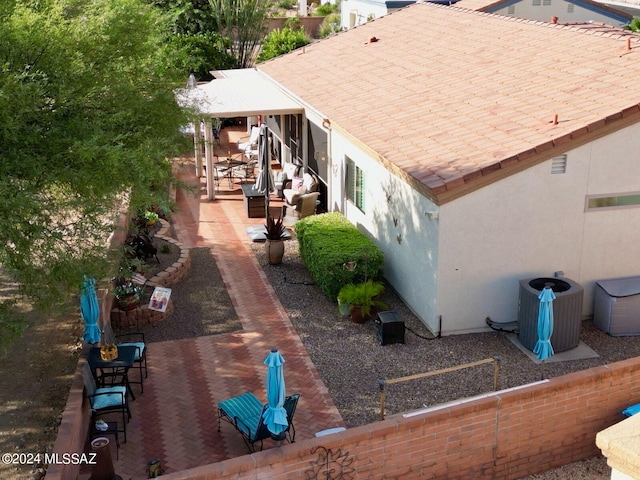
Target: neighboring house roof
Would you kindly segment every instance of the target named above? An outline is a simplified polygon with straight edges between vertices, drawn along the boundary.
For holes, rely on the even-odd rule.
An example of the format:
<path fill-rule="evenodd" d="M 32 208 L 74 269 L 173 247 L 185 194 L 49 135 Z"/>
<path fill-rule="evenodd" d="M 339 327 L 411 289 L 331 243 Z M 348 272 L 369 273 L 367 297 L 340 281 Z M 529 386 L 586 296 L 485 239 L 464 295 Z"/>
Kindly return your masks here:
<path fill-rule="evenodd" d="M 634 15 L 632 15 L 599 2 L 588 0 L 563 0 L 559 3 L 554 3 L 555 11 L 558 17 L 558 23 L 568 23 L 563 20 L 563 15 L 567 8 L 567 4 L 572 4 L 581 7 L 586 10 L 602 14 L 602 15 L 609 16 L 614 20 L 626 23 L 630 22 Z M 532 0 L 461 0 L 456 3 L 456 6 L 490 13 L 494 13 L 511 5 L 516 5 L 523 2 L 529 2 Z M 583 19 L 587 21 L 590 19 Z"/>
<path fill-rule="evenodd" d="M 333 129 L 338 129 L 397 174 L 440 204 L 618 129 L 640 120 L 640 41 L 626 31 L 609 28 L 604 31 L 496 16 L 452 6 L 419 3 L 260 64 L 258 68 L 329 120 Z"/>

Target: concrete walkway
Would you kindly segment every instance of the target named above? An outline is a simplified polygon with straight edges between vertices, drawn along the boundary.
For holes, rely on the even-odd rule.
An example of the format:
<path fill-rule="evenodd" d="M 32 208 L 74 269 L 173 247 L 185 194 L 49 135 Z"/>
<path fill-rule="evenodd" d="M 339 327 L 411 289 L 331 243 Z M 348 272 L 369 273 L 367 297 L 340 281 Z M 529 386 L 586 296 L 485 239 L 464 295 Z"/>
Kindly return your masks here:
<path fill-rule="evenodd" d="M 239 183 L 230 186 L 222 181 L 215 201 L 207 200 L 204 179 L 196 179 L 193 161 L 187 161 L 180 169 L 180 178 L 196 186 L 196 194 L 181 190 L 177 192 L 178 211 L 170 218 L 180 241 L 189 247 L 207 247 L 211 250 L 243 327 L 242 332 L 148 344 L 149 377 L 145 381 L 143 395 L 139 391 L 139 385 L 133 386 L 137 399 L 131 403 L 133 417 L 128 426 L 128 442 L 121 445 L 117 461 L 115 449 L 112 454 L 116 473 L 126 479 L 147 479 L 147 462 L 158 457 L 166 474 L 247 454 L 248 450 L 239 434 L 229 424 L 223 423 L 221 432 L 217 431 L 217 402 L 250 391 L 266 402 L 265 382 L 266 368 L 263 362 L 272 347 L 277 347 L 285 358 L 285 374 L 287 394 L 300 393 L 301 397 L 295 415 L 296 439 L 310 438 L 319 430 L 345 425 L 288 317 L 252 252 L 245 230 L 247 226 L 263 224 L 264 219 L 249 219 L 245 213 Z M 239 132 L 225 129 L 222 133 L 222 151 L 231 150 Z M 280 447 L 268 439 L 264 448 L 287 448 L 285 443 Z"/>

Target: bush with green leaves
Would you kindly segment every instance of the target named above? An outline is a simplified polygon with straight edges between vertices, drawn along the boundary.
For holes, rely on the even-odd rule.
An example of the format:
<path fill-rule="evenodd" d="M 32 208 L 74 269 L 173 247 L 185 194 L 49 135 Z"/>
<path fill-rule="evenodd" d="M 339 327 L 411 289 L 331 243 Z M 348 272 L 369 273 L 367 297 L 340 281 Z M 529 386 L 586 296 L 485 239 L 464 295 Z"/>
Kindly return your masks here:
<path fill-rule="evenodd" d="M 326 3 L 319 6 L 315 9 L 314 14 L 318 16 L 327 16 L 333 13 L 340 13 L 340 3 Z"/>
<path fill-rule="evenodd" d="M 284 28 L 271 31 L 264 40 L 261 51 L 257 58 L 257 62 L 262 62 L 267 60 L 284 54 L 308 44 L 312 41 L 302 28 L 294 30 L 285 26 Z"/>
<path fill-rule="evenodd" d="M 211 32 L 202 32 L 195 34 L 178 34 L 170 37 L 170 43 L 174 46 L 177 53 L 175 63 L 185 72 L 193 73 L 198 81 L 207 81 L 213 78 L 210 73 L 211 70 L 221 70 L 234 68 L 236 64 L 236 59 L 228 53 L 231 43 L 230 39 L 219 34 Z"/>
<path fill-rule="evenodd" d="M 341 17 L 339 13 L 331 13 L 330 15 L 326 16 L 321 25 L 319 29 L 318 35 L 321 39 L 329 36 L 342 30 L 341 23 Z"/>
<path fill-rule="evenodd" d="M 333 212 L 303 218 L 295 224 L 294 230 L 299 243 L 299 249 L 301 258 L 312 277 L 328 298 L 335 300 L 342 286 L 352 283 L 362 283 L 368 280 L 380 280 L 382 276 L 382 269 L 384 262 L 384 254 L 365 234 L 361 232 L 339 212 Z"/>

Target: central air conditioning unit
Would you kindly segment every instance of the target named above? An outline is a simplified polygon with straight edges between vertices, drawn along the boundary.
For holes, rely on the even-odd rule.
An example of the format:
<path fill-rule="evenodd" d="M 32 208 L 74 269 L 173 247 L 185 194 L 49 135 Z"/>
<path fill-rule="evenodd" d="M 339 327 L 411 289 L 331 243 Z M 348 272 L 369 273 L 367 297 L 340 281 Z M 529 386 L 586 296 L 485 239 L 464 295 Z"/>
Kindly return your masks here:
<path fill-rule="evenodd" d="M 540 301 L 538 297 L 543 289 L 547 286 L 551 288 L 557 298 L 553 302 L 554 327 L 551 342 L 555 353 L 557 353 L 575 348 L 579 345 L 582 320 L 583 287 L 575 281 L 565 278 L 541 278 L 520 280 L 518 315 L 518 341 L 532 352 L 538 339 L 537 326 Z"/>

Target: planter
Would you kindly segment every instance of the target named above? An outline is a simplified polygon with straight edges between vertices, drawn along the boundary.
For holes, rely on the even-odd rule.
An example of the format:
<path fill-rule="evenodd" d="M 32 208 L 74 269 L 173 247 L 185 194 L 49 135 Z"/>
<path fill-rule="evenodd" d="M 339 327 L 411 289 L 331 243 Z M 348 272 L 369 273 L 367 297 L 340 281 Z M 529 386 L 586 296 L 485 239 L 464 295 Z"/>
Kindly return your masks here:
<path fill-rule="evenodd" d="M 347 303 L 340 302 L 340 300 L 338 300 L 338 308 L 340 315 L 344 316 L 345 317 L 350 315 L 351 306 Z"/>
<path fill-rule="evenodd" d="M 138 307 L 140 303 L 140 295 L 137 293 L 126 295 L 127 296 L 116 297 L 117 305 L 119 309 L 125 311 L 132 310 Z"/>
<path fill-rule="evenodd" d="M 355 323 L 362 324 L 368 321 L 371 317 L 371 313 L 367 314 L 362 314 L 362 306 L 352 306 L 350 310 L 350 316 L 351 320 Z"/>
<path fill-rule="evenodd" d="M 265 250 L 267 258 L 269 264 L 276 265 L 282 263 L 284 252 L 284 240 L 274 240 L 266 239 L 265 244 Z"/>

